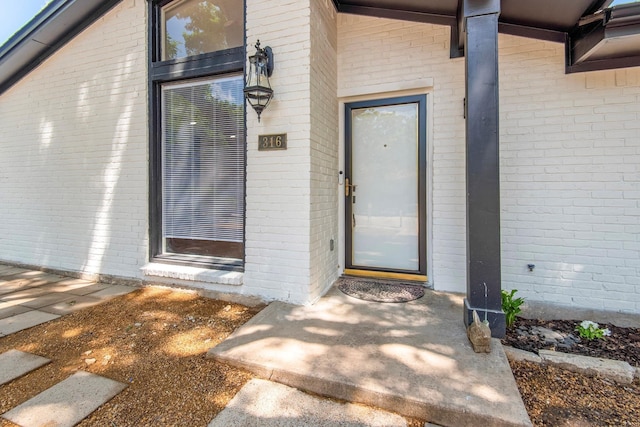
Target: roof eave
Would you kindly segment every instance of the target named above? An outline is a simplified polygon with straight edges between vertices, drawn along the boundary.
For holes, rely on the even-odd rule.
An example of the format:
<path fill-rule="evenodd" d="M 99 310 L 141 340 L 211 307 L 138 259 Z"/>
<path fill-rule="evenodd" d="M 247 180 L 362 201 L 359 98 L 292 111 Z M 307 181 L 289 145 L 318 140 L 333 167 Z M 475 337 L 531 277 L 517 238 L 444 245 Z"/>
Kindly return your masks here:
<path fill-rule="evenodd" d="M 7 41 L 4 45 L 0 46 L 0 94 L 2 94 L 35 68 L 70 40 L 94 22 L 122 0 L 54 0 Z"/>

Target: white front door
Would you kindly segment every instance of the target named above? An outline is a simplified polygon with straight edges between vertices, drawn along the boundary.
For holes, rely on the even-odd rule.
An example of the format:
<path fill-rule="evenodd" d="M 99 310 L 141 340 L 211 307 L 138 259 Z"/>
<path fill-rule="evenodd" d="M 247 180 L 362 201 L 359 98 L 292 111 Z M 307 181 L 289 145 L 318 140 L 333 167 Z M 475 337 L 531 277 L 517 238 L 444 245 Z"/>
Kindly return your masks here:
<path fill-rule="evenodd" d="M 406 97 L 351 103 L 346 105 L 346 177 L 345 181 L 346 213 L 346 269 L 374 272 L 426 275 L 426 181 L 426 100 L 425 96 Z"/>

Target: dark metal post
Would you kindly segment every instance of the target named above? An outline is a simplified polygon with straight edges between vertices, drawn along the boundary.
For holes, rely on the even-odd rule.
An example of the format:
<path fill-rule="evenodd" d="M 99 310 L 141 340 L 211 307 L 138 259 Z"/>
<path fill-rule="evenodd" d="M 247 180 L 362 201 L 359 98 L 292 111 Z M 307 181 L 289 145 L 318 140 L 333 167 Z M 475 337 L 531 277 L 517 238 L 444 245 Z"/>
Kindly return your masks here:
<path fill-rule="evenodd" d="M 500 0 L 463 0 L 462 11 L 465 29 L 464 34 L 466 85 L 466 159 L 467 213 L 467 295 L 465 300 L 464 319 L 465 325 L 472 323 L 472 311 L 476 309 L 481 320 L 488 319 L 493 337 L 502 337 L 505 333 L 505 316 L 501 309 L 500 212 L 499 167 L 499 108 L 498 65 L 498 19 L 500 12 Z"/>

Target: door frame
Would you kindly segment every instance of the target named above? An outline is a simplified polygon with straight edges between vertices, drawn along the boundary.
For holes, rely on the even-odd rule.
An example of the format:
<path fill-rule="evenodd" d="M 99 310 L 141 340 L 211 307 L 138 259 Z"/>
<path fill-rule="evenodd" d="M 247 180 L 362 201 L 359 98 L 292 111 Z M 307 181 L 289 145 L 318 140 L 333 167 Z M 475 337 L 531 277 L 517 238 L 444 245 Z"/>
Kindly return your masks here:
<path fill-rule="evenodd" d="M 427 128 L 428 124 L 427 107 L 427 94 L 423 94 L 378 98 L 344 103 L 344 152 L 345 183 L 347 178 L 351 181 L 352 167 L 352 134 L 351 111 L 355 109 L 417 103 L 418 107 L 418 218 L 419 225 L 418 232 L 419 270 L 404 270 L 384 268 L 357 266 L 352 264 L 352 245 L 353 233 L 351 224 L 352 210 L 352 205 L 343 188 L 342 194 L 344 198 L 344 228 L 345 250 L 344 256 L 345 268 L 345 273 L 353 273 L 361 275 L 395 278 L 418 279 L 427 280 L 427 235 L 428 231 L 427 216 Z"/>

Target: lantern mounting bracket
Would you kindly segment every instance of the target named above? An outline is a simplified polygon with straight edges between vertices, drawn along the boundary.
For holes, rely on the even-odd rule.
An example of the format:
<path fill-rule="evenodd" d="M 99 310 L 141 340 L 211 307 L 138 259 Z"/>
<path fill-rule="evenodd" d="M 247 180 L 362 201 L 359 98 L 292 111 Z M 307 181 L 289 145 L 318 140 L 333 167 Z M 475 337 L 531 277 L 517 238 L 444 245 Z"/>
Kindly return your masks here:
<path fill-rule="evenodd" d="M 263 50 L 267 57 L 267 77 L 271 77 L 273 72 L 274 66 L 274 61 L 272 48 L 269 46 L 265 46 Z"/>

